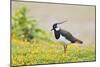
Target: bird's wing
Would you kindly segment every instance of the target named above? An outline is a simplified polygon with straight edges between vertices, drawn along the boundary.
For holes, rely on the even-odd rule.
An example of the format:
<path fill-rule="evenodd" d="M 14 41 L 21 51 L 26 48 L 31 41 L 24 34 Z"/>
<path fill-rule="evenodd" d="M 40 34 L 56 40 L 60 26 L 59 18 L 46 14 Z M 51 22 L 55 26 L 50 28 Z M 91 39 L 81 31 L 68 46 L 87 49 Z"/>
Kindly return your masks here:
<path fill-rule="evenodd" d="M 76 41 L 76 38 L 73 36 L 72 35 L 70 32 L 60 29 L 60 31 L 61 35 L 65 37 L 65 38 L 73 43 Z"/>

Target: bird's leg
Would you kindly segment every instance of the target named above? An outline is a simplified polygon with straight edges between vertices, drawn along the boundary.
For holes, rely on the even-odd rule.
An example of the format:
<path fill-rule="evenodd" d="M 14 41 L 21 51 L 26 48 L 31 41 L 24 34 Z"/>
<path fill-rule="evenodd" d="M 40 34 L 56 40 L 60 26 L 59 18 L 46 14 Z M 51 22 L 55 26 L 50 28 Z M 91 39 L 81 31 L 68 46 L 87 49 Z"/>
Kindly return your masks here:
<path fill-rule="evenodd" d="M 65 45 L 66 49 L 67 52 L 67 45 Z"/>
<path fill-rule="evenodd" d="M 67 45 L 64 45 L 64 53 L 66 56 L 67 46 Z"/>

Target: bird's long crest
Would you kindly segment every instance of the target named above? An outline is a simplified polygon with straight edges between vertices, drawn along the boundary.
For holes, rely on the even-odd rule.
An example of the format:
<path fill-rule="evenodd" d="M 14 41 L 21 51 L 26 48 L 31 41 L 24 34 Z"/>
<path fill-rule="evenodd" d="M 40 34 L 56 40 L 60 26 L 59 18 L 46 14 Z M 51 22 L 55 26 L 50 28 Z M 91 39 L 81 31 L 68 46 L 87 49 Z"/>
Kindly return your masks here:
<path fill-rule="evenodd" d="M 63 21 L 55 24 L 61 24 L 68 21 L 65 21 L 67 20 Z"/>

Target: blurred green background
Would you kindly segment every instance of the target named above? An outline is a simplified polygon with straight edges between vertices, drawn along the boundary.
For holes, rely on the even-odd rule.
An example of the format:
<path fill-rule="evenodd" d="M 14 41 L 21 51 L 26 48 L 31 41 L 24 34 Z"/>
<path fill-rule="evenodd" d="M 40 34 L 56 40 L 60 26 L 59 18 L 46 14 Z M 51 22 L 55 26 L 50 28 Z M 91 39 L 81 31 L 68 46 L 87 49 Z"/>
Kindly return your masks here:
<path fill-rule="evenodd" d="M 59 22 L 66 20 L 68 21 L 61 25 L 59 25 L 61 28 L 66 30 L 70 32 L 76 37 L 84 42 L 84 44 L 95 44 L 95 8 L 94 6 L 90 6 L 74 5 L 67 5 L 61 4 L 63 5 L 55 4 L 42 3 L 26 2 L 19 2 L 13 1 L 12 4 L 12 15 L 15 14 L 15 13 L 17 10 L 18 9 L 22 6 L 26 6 L 28 10 L 27 14 L 26 15 L 32 18 L 29 19 L 35 18 L 33 19 L 37 20 L 39 27 L 40 27 L 45 30 L 49 32 L 49 33 L 53 33 L 49 30 L 51 30 L 53 24 Z"/>

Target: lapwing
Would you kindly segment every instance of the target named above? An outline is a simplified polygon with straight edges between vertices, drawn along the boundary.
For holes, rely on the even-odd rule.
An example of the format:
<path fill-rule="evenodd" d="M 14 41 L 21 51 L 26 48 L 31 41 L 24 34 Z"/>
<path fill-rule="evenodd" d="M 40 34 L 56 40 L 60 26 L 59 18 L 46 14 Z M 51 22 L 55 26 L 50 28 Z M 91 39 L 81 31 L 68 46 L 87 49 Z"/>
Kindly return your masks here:
<path fill-rule="evenodd" d="M 81 44 L 84 43 L 80 40 L 76 38 L 69 32 L 62 29 L 58 27 L 58 25 L 63 23 L 67 21 L 63 21 L 63 22 L 53 24 L 52 28 L 53 27 L 51 30 L 52 31 L 53 29 L 54 33 L 56 39 L 64 44 L 64 54 L 66 54 L 67 49 L 67 45 L 70 41 L 72 43 L 76 43 L 76 42 Z"/>

